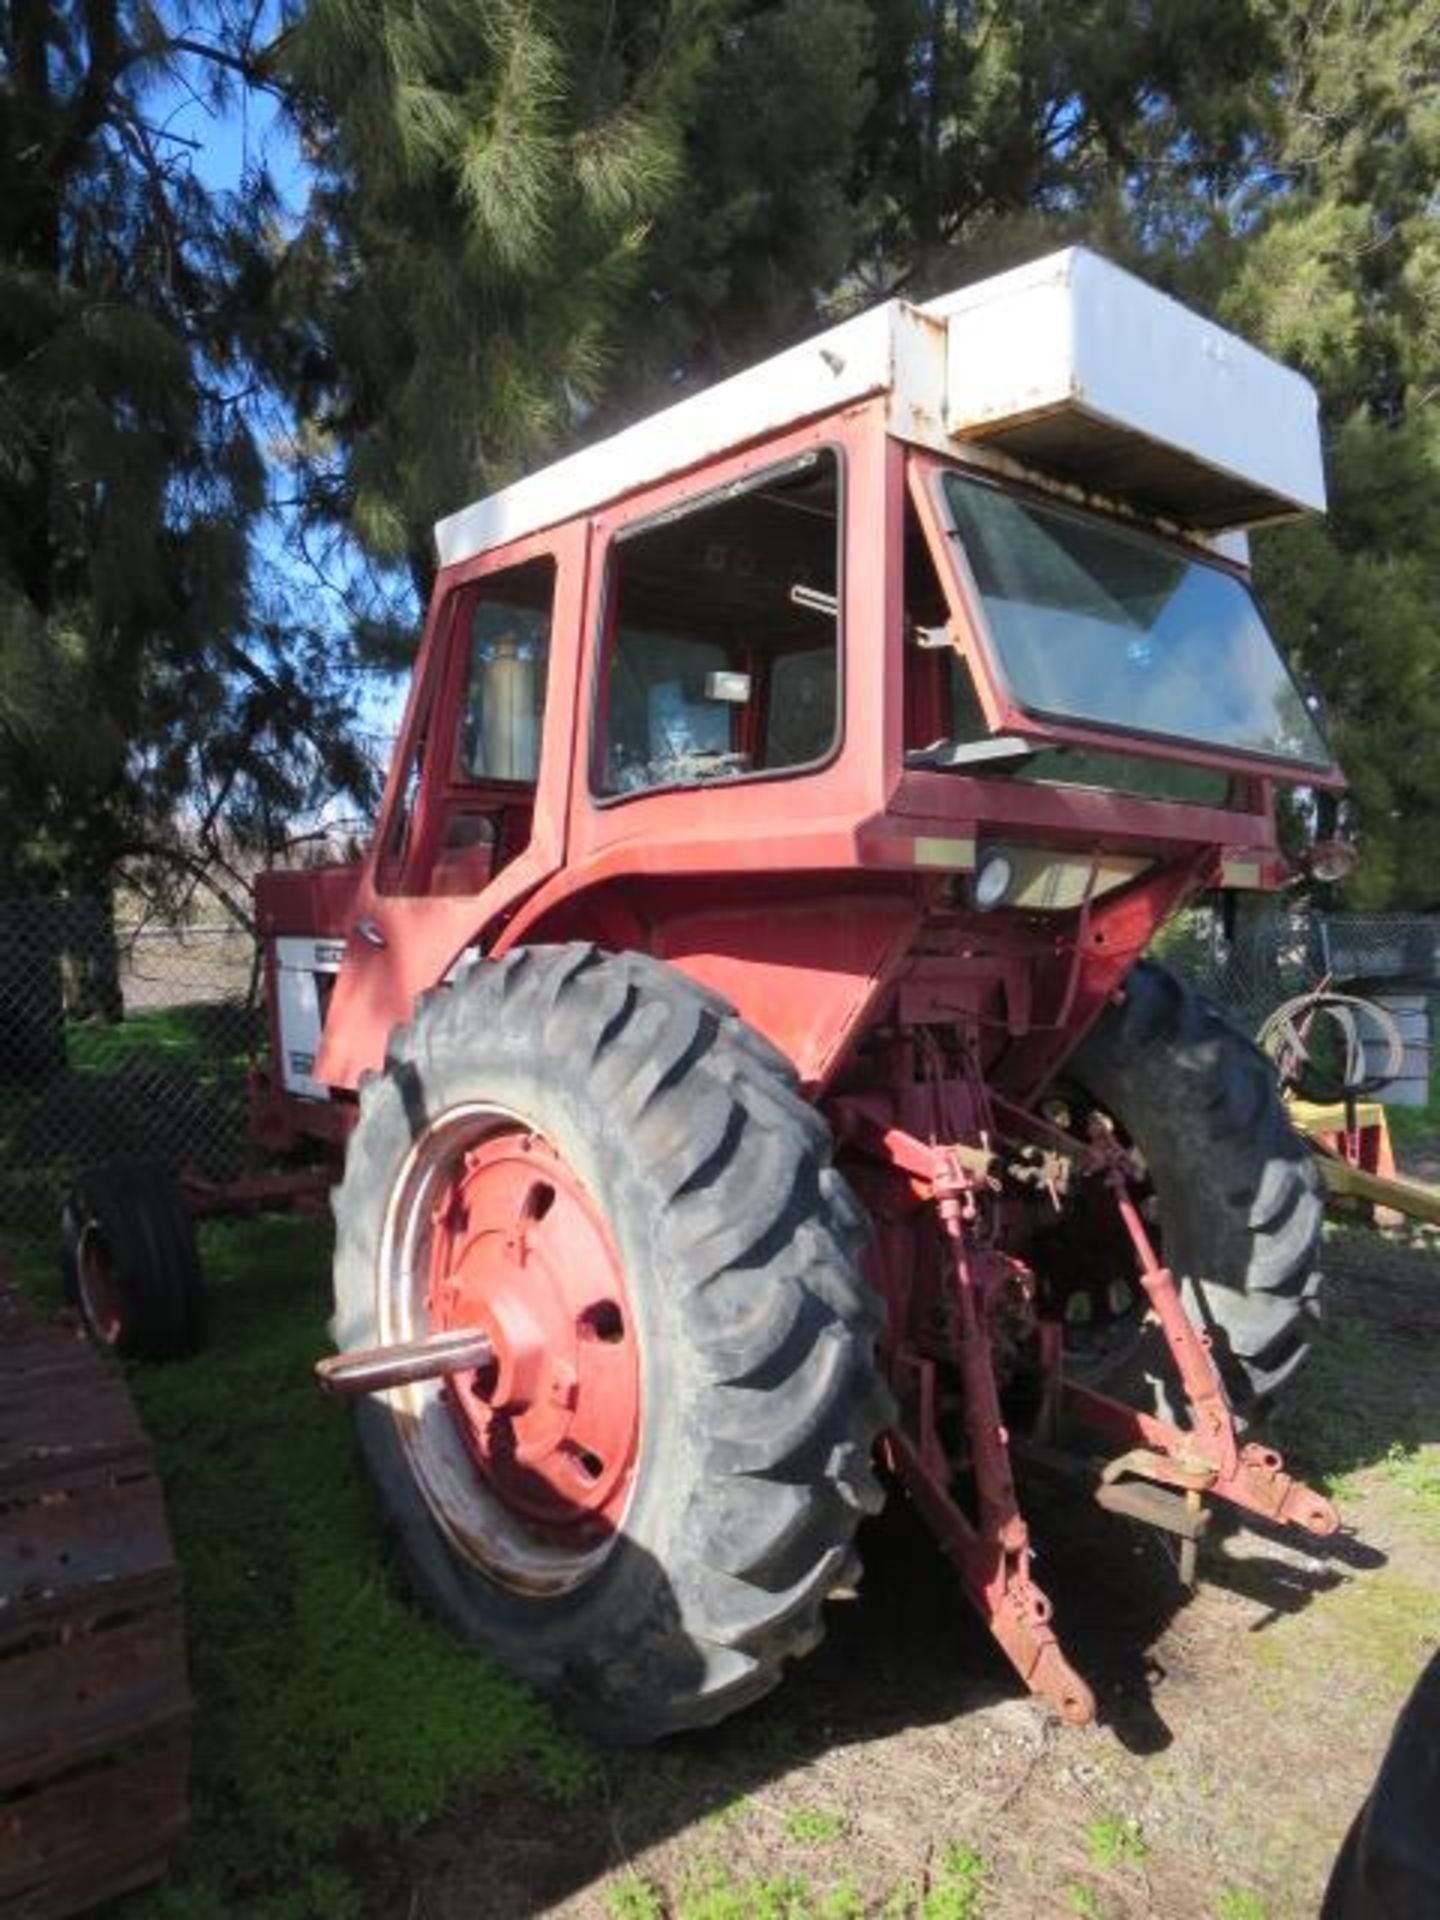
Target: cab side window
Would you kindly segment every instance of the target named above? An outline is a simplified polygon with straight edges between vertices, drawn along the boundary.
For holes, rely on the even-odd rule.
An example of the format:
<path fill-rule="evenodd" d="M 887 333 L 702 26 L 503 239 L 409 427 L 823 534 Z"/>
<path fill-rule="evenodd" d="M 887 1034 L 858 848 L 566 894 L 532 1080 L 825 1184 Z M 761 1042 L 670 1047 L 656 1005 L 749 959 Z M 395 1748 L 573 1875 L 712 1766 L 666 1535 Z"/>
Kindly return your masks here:
<path fill-rule="evenodd" d="M 948 636 L 949 614 L 944 591 L 913 503 L 906 501 L 904 567 L 905 744 L 908 751 L 922 750 L 940 743 L 962 744 L 984 739 L 989 731 L 968 662 Z"/>
<path fill-rule="evenodd" d="M 381 891 L 410 894 L 468 894 L 478 892 L 529 844 L 533 820 L 557 575 L 555 560 L 544 555 L 489 574 L 457 593 L 444 641 L 433 660 L 392 821 L 386 833 L 376 877 Z"/>
<path fill-rule="evenodd" d="M 619 535 L 612 546 L 591 787 L 599 798 L 614 798 L 654 789 L 723 781 L 817 765 L 833 752 L 839 737 L 840 479 L 838 456 L 823 449 Z"/>
<path fill-rule="evenodd" d="M 555 566 L 547 557 L 529 562 L 483 581 L 469 615 L 458 753 L 458 773 L 465 779 L 533 782 L 537 780 L 554 594 Z"/>

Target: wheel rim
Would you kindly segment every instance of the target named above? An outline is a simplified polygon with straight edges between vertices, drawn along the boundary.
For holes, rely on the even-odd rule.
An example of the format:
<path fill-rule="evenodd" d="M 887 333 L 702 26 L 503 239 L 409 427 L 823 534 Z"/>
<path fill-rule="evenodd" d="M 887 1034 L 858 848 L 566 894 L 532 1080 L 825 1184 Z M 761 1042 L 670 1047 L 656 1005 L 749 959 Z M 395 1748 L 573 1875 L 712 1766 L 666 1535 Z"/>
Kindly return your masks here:
<path fill-rule="evenodd" d="M 81 1231 L 76 1252 L 77 1289 L 82 1316 L 91 1335 L 103 1345 L 115 1347 L 123 1332 L 121 1300 L 110 1249 L 97 1224 L 91 1220 Z"/>
<path fill-rule="evenodd" d="M 639 1348 L 621 1263 L 590 1192 L 550 1141 L 517 1115 L 479 1107 L 453 1111 L 431 1125 L 413 1147 L 391 1203 L 381 1275 L 383 1337 L 400 1340 L 458 1327 L 481 1327 L 490 1338 L 496 1357 L 488 1368 L 393 1390 L 387 1397 L 413 1472 L 433 1513 L 461 1554 L 497 1582 L 528 1594 L 564 1592 L 591 1577 L 613 1546 L 633 1493 L 641 1425 Z"/>

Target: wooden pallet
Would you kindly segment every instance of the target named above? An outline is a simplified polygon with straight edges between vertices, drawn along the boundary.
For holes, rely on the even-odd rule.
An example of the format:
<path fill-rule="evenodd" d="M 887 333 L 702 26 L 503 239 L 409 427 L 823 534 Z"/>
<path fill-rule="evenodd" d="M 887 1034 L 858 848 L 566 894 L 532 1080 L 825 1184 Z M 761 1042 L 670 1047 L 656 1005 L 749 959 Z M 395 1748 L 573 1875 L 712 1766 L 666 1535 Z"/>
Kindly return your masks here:
<path fill-rule="evenodd" d="M 42 1320 L 0 1275 L 0 1913 L 7 1920 L 49 1920 L 74 1913 L 158 1878 L 186 1821 L 190 1722 L 180 1585 L 151 1451 L 121 1377 L 80 1336 Z"/>

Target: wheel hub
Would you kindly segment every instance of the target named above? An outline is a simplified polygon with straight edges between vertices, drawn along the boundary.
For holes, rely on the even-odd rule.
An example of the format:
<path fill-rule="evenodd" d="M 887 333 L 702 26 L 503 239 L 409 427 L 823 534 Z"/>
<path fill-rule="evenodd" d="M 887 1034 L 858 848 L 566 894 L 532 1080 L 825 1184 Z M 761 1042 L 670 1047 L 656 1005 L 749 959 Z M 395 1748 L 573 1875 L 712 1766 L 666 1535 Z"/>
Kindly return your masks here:
<path fill-rule="evenodd" d="M 118 1343 L 123 1326 L 121 1300 L 109 1247 L 97 1226 L 91 1221 L 83 1230 L 77 1250 L 76 1267 L 79 1298 L 82 1314 L 94 1338 L 103 1345 L 113 1346 Z"/>
<path fill-rule="evenodd" d="M 638 1354 L 621 1265 L 587 1190 L 548 1143 L 533 1133 L 507 1129 L 466 1151 L 435 1200 L 426 1305 L 430 1328 L 480 1327 L 492 1341 L 495 1361 L 485 1369 L 451 1375 L 444 1395 L 475 1468 L 506 1507 L 541 1532 L 570 1540 L 613 1532 L 628 1497 L 638 1447 L 640 1414 Z"/>

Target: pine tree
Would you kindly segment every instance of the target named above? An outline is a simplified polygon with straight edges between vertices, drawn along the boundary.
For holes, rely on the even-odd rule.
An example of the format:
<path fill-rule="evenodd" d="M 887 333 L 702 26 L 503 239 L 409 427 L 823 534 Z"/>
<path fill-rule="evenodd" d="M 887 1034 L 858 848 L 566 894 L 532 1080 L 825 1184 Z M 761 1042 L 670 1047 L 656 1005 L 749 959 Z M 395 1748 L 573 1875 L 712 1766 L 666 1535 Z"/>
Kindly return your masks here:
<path fill-rule="evenodd" d="M 346 778 L 360 773 L 338 729 L 342 706 L 287 645 L 271 644 L 251 586 L 250 534 L 264 502 L 264 472 L 248 399 L 246 273 L 262 269 L 275 198 L 259 173 L 242 196 L 213 197 L 193 175 L 187 143 L 168 134 L 160 116 L 182 86 L 201 89 L 222 108 L 235 88 L 264 78 L 244 14 L 148 5 L 142 0 L 8 0 L 0 9 L 0 497 L 0 893 L 39 886 L 103 892 L 122 859 L 202 866 L 222 827 L 275 826 L 328 756 Z"/>
<path fill-rule="evenodd" d="M 432 570 L 430 525 L 439 514 L 515 476 L 570 435 L 600 394 L 610 359 L 621 351 L 619 317 L 656 215 L 674 189 L 680 162 L 676 106 L 707 46 L 713 8 L 704 1 L 539 4 L 534 0 L 385 0 L 363 9 L 339 0 L 310 0 L 285 45 L 285 67 L 293 112 L 318 178 L 303 222 L 282 266 L 278 376 L 296 411 L 301 513 L 313 524 L 341 527 L 373 557 L 406 569 L 422 598 Z"/>
<path fill-rule="evenodd" d="M 1328 520 L 1264 534 L 1255 540 L 1256 578 L 1289 652 L 1324 696 L 1329 732 L 1348 775 L 1363 859 L 1346 893 L 1351 904 L 1434 906 L 1440 902 L 1440 422 L 1440 239 L 1435 196 L 1440 174 L 1440 6 L 1433 0 L 1336 0 L 1322 9 L 1271 0 L 1263 7 L 1278 54 L 1265 95 L 1266 138 L 1226 221 L 1220 315 L 1314 378 L 1324 399 L 1331 505 Z"/>

